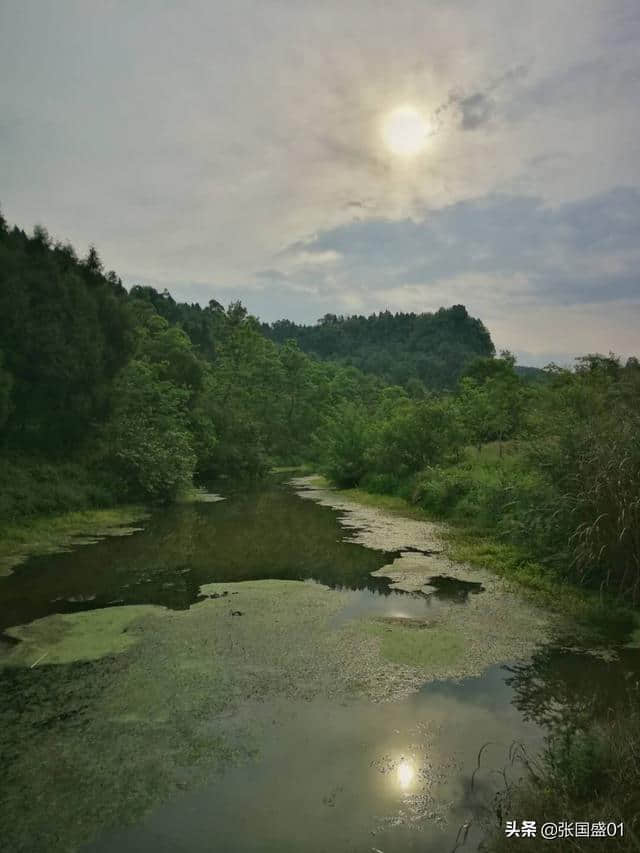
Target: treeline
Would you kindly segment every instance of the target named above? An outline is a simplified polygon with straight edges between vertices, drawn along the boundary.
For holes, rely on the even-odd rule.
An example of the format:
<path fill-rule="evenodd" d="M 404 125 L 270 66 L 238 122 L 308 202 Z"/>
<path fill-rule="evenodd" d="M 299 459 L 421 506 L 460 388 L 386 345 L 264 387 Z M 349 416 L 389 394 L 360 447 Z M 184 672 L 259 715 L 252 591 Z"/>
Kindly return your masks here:
<path fill-rule="evenodd" d="M 380 380 L 331 363 L 321 363 L 304 354 L 292 341 L 280 346 L 264 337 L 259 324 L 238 302 L 225 309 L 213 299 L 206 307 L 176 303 L 169 294 L 138 286 L 127 293 L 116 273 L 104 271 L 98 254 L 93 247 L 85 258 L 78 258 L 72 246 L 53 242 L 44 228 L 38 226 L 31 237 L 0 219 L 0 462 L 3 486 L 0 502 L 0 517 L 18 519 L 26 515 L 128 500 L 170 500 L 193 480 L 222 476 L 259 476 L 275 461 L 295 462 L 307 457 L 312 434 L 324 417 L 342 401 L 365 406 L 378 392 Z"/>
<path fill-rule="evenodd" d="M 269 338 L 279 343 L 294 339 L 302 350 L 321 359 L 335 360 L 381 377 L 387 384 L 403 386 L 414 392 L 418 389 L 441 390 L 454 388 L 467 362 L 476 356 L 491 357 L 495 351 L 489 332 L 481 321 L 469 316 L 464 306 L 456 305 L 433 313 L 393 313 L 386 311 L 368 316 L 338 316 L 328 313 L 314 325 L 299 325 L 287 320 L 280 320 L 272 324 L 263 324 L 263 330 Z"/>
<path fill-rule="evenodd" d="M 305 353 L 295 340 L 278 334 L 275 342 L 239 302 L 225 308 L 213 299 L 205 306 L 177 303 L 168 293 L 137 285 L 128 292 L 114 271 L 106 272 L 94 247 L 81 259 L 70 244 L 54 243 L 44 227 L 37 226 L 31 236 L 0 219 L 0 455 L 6 487 L 0 500 L 0 516 L 16 518 L 33 513 L 129 499 L 170 500 L 195 477 L 202 480 L 219 476 L 259 476 L 275 462 L 296 462 L 309 459 L 316 431 L 333 410 L 347 404 L 373 407 L 384 392 L 384 371 L 363 374 L 352 363 L 320 360 Z M 344 327 L 375 350 L 385 340 L 392 346 L 410 337 L 417 364 L 431 353 L 443 379 L 445 366 L 453 377 L 472 353 L 494 351 L 487 330 L 460 305 L 433 315 L 385 315 L 324 323 L 323 328 Z M 407 387 L 414 397 L 424 396 L 424 386 L 416 377 Z M 361 319 L 369 331 L 360 336 Z"/>
<path fill-rule="evenodd" d="M 372 407 L 343 404 L 328 419 L 319 436 L 318 452 L 323 470 L 336 484 L 403 496 L 436 516 L 462 521 L 467 529 L 521 549 L 522 562 L 538 561 L 558 578 L 619 591 L 628 601 L 640 602 L 640 363 L 632 357 L 623 366 L 616 356 L 587 356 L 578 360 L 574 370 L 551 366 L 544 371 L 545 381 L 531 383 L 517 373 L 513 358 L 506 352 L 499 358 L 477 358 L 466 366 L 455 391 L 415 400 L 398 387 L 385 389 Z"/>

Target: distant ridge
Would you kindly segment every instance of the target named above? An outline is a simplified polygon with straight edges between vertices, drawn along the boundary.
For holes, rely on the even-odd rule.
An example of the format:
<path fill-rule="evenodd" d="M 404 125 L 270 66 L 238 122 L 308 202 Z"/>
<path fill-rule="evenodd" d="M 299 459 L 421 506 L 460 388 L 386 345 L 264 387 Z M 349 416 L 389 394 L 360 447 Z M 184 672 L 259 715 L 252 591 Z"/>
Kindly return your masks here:
<path fill-rule="evenodd" d="M 464 305 L 456 305 L 431 313 L 393 313 L 386 311 L 365 316 L 338 316 L 328 313 L 314 325 L 299 325 L 285 319 L 261 326 L 265 335 L 279 344 L 291 339 L 296 341 L 301 349 L 324 360 L 335 360 L 352 365 L 363 371 L 381 376 L 387 382 L 406 386 L 417 381 L 432 390 L 453 389 L 468 362 L 476 357 L 487 357 L 495 354 L 495 348 L 489 332 L 481 320 L 471 317 Z"/>

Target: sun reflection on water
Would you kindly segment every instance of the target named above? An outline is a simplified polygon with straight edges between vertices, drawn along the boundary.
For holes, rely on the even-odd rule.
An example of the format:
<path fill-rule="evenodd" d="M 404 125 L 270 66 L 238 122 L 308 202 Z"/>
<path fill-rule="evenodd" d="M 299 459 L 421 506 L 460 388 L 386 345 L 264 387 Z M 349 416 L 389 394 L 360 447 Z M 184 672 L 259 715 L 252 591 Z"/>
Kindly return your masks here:
<path fill-rule="evenodd" d="M 402 760 L 397 767 L 396 772 L 399 785 L 403 790 L 408 788 L 414 780 L 415 774 L 415 770 L 412 764 L 406 760 Z"/>

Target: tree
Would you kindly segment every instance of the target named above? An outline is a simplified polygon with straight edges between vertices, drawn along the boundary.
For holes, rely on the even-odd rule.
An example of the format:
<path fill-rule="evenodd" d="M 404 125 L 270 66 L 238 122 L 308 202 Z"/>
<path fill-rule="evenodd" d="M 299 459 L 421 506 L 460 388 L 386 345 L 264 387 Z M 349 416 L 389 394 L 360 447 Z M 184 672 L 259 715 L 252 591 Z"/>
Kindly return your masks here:
<path fill-rule="evenodd" d="M 470 438 L 480 451 L 484 442 L 495 440 L 499 442 L 499 452 L 502 457 L 504 439 L 514 435 L 520 427 L 525 399 L 525 393 L 523 381 L 515 371 L 515 359 L 509 351 L 503 351 L 499 359 L 478 358 L 469 363 L 459 384 L 458 401 L 459 412 Z"/>
<path fill-rule="evenodd" d="M 476 447 L 480 453 L 483 443 L 489 441 L 492 433 L 492 408 L 487 387 L 470 376 L 465 376 L 460 381 L 457 402 L 460 420 L 464 427 L 469 439 Z"/>
<path fill-rule="evenodd" d="M 379 472 L 392 473 L 399 479 L 422 470 L 426 467 L 442 461 L 446 454 L 461 444 L 462 436 L 456 424 L 455 411 L 446 399 L 433 399 L 401 406 L 388 418 L 375 426 L 369 453 L 372 469 Z"/>
<path fill-rule="evenodd" d="M 103 271 L 103 264 L 100 258 L 97 250 L 94 245 L 90 245 L 87 255 L 83 263 L 86 269 L 90 272 L 96 274 L 101 274 Z"/>
<path fill-rule="evenodd" d="M 344 402 L 331 416 L 327 417 L 322 427 L 321 438 L 321 470 L 338 485 L 344 487 L 357 486 L 367 469 L 368 434 L 369 430 L 366 413 L 356 405 Z"/>
<path fill-rule="evenodd" d="M 429 389 L 453 388 L 467 363 L 475 357 L 491 357 L 495 351 L 488 331 L 480 321 L 469 316 L 464 306 L 459 305 L 446 309 L 441 309 L 434 314 L 393 313 L 386 311 L 366 317 L 360 316 L 345 317 L 327 313 L 313 326 L 298 325 L 284 320 L 262 326 L 263 332 L 273 340 L 281 344 L 290 339 L 295 340 L 301 349 L 309 354 L 351 365 L 362 371 L 378 375 L 388 384 L 407 385 L 412 379 L 422 383 Z"/>
<path fill-rule="evenodd" d="M 159 376 L 157 366 L 134 359 L 125 368 L 114 385 L 114 406 L 112 416 L 106 428 L 106 440 L 108 455 L 129 497 L 165 502 L 174 498 L 181 487 L 191 483 L 196 461 L 192 439 L 188 426 L 188 391 Z"/>
<path fill-rule="evenodd" d="M 51 247 L 52 241 L 48 231 L 43 225 L 38 224 L 34 227 L 33 234 L 33 240 L 43 248 L 47 249 Z"/>

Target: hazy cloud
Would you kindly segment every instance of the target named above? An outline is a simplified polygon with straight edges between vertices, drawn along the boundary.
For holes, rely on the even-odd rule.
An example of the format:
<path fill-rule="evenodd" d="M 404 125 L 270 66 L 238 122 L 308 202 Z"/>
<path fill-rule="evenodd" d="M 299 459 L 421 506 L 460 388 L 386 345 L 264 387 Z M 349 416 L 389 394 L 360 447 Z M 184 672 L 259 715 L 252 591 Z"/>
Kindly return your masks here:
<path fill-rule="evenodd" d="M 494 106 L 487 96 L 482 93 L 476 93 L 463 99 L 459 103 L 459 107 L 462 115 L 461 124 L 462 129 L 467 130 L 472 130 L 477 128 L 486 122 L 491 115 Z"/>
<path fill-rule="evenodd" d="M 86 3 L 79 0 L 0 4 L 0 197 L 6 218 L 28 228 L 43 221 L 57 238 L 70 239 L 83 252 L 91 241 L 128 283 L 149 283 L 191 300 L 240 298 L 267 320 L 287 315 L 312 321 L 327 311 L 362 311 L 463 302 L 486 320 L 500 345 L 533 353 L 640 347 L 637 319 L 640 162 L 640 8 L 636 0 L 454 0 L 284 2 L 280 0 L 201 0 Z M 434 132 L 424 152 L 410 162 L 394 158 L 383 144 L 381 126 L 388 111 L 410 102 L 433 122 Z M 565 348 L 549 340 L 550 328 L 560 332 L 575 327 Z"/>
<path fill-rule="evenodd" d="M 619 316 L 623 305 L 640 311 L 640 190 L 618 188 L 591 198 L 552 208 L 537 198 L 494 195 L 425 212 L 422 219 L 357 221 L 319 233 L 310 240 L 292 245 L 282 256 L 336 254 L 329 278 L 325 278 L 317 265 L 298 268 L 294 276 L 297 280 L 315 284 L 317 293 L 326 295 L 344 309 L 347 304 L 359 304 L 364 311 L 387 307 L 397 310 L 433 310 L 442 305 L 461 300 L 492 325 L 499 321 L 502 335 L 507 316 L 516 328 L 522 316 L 544 312 L 569 324 L 573 313 L 597 305 L 599 311 L 612 311 Z M 624 344 L 632 352 L 628 331 L 608 346 L 614 349 Z M 501 343 L 515 347 L 515 342 L 508 338 Z"/>

